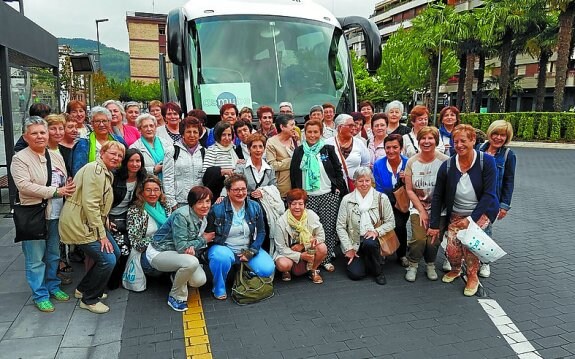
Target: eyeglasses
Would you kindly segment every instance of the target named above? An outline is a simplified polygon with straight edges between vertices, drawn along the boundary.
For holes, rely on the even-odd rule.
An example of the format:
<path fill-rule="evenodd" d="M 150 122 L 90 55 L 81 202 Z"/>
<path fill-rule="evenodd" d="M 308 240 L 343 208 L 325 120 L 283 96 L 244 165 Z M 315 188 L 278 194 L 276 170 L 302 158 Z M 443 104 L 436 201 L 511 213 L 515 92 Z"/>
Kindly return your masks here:
<path fill-rule="evenodd" d="M 106 124 L 110 121 L 106 120 L 93 120 L 92 122 L 95 124 L 93 125 L 97 125 Z"/>
<path fill-rule="evenodd" d="M 240 193 L 247 192 L 247 188 L 245 187 L 243 188 L 236 188 L 230 189 L 231 192 L 236 193 Z"/>
<path fill-rule="evenodd" d="M 147 194 L 154 193 L 160 193 L 161 191 L 162 190 L 158 188 L 154 188 L 152 189 L 148 188 L 143 190 L 145 191 L 143 192 L 149 193 Z"/>
<path fill-rule="evenodd" d="M 260 118 L 265 119 L 273 119 L 273 117 L 271 116 L 263 116 Z"/>
<path fill-rule="evenodd" d="M 352 124 L 345 124 L 340 126 L 345 127 L 352 128 L 356 126 L 356 124 L 354 123 L 350 123 Z"/>

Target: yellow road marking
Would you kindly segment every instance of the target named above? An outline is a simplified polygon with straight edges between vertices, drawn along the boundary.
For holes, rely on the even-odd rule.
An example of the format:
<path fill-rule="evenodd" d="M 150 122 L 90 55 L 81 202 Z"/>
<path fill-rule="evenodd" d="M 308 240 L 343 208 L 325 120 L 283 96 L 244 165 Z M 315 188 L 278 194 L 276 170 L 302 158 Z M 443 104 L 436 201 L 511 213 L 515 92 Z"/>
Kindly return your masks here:
<path fill-rule="evenodd" d="M 211 349 L 205 321 L 200 295 L 197 288 L 190 288 L 188 299 L 188 310 L 183 313 L 183 322 L 186 352 L 186 359 L 212 359 Z"/>

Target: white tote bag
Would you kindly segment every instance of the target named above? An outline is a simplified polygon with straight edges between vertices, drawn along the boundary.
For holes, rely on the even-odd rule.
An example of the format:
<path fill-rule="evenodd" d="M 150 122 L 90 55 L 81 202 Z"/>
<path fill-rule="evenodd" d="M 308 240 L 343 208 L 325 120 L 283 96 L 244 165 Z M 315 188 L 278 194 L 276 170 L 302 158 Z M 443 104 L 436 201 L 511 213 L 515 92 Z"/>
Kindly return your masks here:
<path fill-rule="evenodd" d="M 495 261 L 507 254 L 501 247 L 478 226 L 471 217 L 467 217 L 469 224 L 468 228 L 465 230 L 461 230 L 458 232 L 457 237 L 461 242 L 464 245 L 479 258 L 482 263 L 490 263 Z"/>
<path fill-rule="evenodd" d="M 134 249 L 131 251 L 127 261 L 125 270 L 122 277 L 122 284 L 125 289 L 136 292 L 140 292 L 146 290 L 146 278 L 141 265 L 141 257 L 142 253 Z"/>

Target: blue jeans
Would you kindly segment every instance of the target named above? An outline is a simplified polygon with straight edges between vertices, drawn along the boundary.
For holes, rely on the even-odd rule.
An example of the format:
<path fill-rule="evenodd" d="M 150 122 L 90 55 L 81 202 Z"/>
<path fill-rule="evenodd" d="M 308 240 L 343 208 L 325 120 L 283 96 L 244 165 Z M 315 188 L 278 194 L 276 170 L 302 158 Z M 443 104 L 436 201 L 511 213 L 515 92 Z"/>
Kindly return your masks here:
<path fill-rule="evenodd" d="M 94 261 L 94 265 L 90 268 L 82 280 L 77 286 L 77 290 L 83 293 L 82 302 L 88 305 L 96 304 L 103 294 L 111 274 L 120 255 L 120 250 L 111 233 L 107 232 L 107 236 L 113 247 L 113 253 L 101 252 L 101 241 L 96 241 L 79 245 L 81 250 Z"/>
<path fill-rule="evenodd" d="M 57 275 L 58 266 L 60 257 L 59 245 L 60 241 L 58 226 L 58 219 L 47 221 L 48 231 L 48 235 L 46 240 L 26 240 L 22 241 L 22 248 L 25 260 L 25 266 L 26 278 L 32 291 L 33 299 L 36 303 L 50 298 L 50 294 L 58 290 L 61 282 Z"/>
<path fill-rule="evenodd" d="M 227 276 L 233 264 L 240 264 L 239 257 L 232 252 L 232 250 L 225 246 L 219 245 L 213 245 L 208 251 L 209 266 L 213 276 L 213 282 L 214 286 L 212 291 L 216 297 L 226 295 L 226 289 L 225 284 Z M 269 254 L 263 250 L 260 250 L 257 255 L 247 262 L 251 269 L 259 276 L 264 277 L 268 277 L 272 275 L 275 269 L 275 265 L 273 260 Z"/>

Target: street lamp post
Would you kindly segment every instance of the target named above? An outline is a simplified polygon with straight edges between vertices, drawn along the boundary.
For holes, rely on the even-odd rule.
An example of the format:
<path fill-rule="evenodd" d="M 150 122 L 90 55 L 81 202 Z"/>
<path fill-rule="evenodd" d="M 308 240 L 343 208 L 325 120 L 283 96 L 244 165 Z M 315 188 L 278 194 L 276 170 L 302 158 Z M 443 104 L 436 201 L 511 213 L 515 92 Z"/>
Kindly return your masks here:
<path fill-rule="evenodd" d="M 105 18 L 107 19 L 99 19 L 95 20 L 96 24 L 97 34 L 97 43 L 98 61 L 98 70 L 102 71 L 101 70 L 101 56 L 100 49 L 99 30 L 99 23 L 109 21 L 109 19 Z"/>

